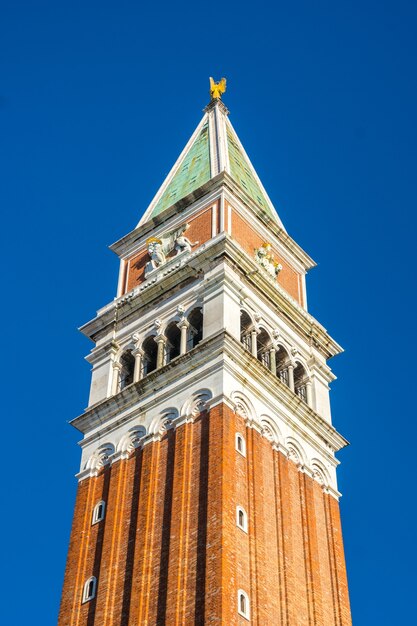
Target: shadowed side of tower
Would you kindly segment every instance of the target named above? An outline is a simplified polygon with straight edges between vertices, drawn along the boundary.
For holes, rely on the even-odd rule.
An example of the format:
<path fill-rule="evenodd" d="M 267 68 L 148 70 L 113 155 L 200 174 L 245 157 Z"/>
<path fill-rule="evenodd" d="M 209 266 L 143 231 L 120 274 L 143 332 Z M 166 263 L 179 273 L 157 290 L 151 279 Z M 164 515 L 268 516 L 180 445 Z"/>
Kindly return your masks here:
<path fill-rule="evenodd" d="M 71 423 L 83 434 L 81 467 L 58 626 L 100 626 L 232 624 L 283 625 L 347 625 L 351 623 L 338 502 L 335 453 L 347 443 L 331 424 L 328 384 L 334 379 L 326 361 L 342 350 L 306 309 L 305 274 L 315 263 L 287 234 L 228 118 L 228 112 L 221 99 L 226 84 L 211 82 L 211 100 L 199 125 L 136 228 L 111 247 L 120 258 L 118 296 L 81 329 L 96 344 L 88 358 L 93 367 L 89 408 Z"/>

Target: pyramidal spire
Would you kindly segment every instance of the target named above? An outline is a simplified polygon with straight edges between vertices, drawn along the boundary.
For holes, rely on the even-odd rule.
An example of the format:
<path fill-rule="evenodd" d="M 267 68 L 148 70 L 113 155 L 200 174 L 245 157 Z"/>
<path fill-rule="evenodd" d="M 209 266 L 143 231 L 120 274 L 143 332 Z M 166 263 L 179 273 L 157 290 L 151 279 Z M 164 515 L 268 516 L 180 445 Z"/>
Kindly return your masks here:
<path fill-rule="evenodd" d="M 159 215 L 180 200 L 223 172 L 227 173 L 258 208 L 276 221 L 279 226 L 285 230 L 279 217 L 229 119 L 229 111 L 221 99 L 222 94 L 226 91 L 226 79 L 223 78 L 217 83 L 210 77 L 210 93 L 211 99 L 204 111 L 204 115 L 176 162 L 139 222 L 139 226 Z"/>

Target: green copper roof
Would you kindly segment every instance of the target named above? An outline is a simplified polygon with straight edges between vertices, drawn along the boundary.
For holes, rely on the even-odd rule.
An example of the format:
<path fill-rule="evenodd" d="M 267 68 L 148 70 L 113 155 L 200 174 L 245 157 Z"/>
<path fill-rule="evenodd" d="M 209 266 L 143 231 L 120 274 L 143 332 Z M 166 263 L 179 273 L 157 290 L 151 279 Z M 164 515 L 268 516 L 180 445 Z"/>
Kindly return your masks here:
<path fill-rule="evenodd" d="M 153 210 L 150 218 L 154 217 L 205 183 L 210 179 L 210 161 L 208 131 L 208 121 L 207 121 L 186 154 L 177 171 L 163 193 Z"/>
<path fill-rule="evenodd" d="M 227 127 L 227 134 L 230 169 L 230 174 L 254 201 L 268 214 L 272 216 L 272 212 L 261 188 L 249 166 L 247 159 L 236 141 L 230 128 L 231 127 Z"/>

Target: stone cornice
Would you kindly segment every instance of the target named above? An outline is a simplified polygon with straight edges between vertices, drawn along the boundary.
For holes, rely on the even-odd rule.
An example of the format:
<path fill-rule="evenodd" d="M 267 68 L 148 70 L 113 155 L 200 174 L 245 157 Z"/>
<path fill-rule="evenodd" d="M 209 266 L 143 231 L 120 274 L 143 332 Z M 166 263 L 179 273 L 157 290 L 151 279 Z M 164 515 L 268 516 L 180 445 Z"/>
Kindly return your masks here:
<path fill-rule="evenodd" d="M 250 387 L 250 379 L 248 374 L 260 385 L 267 386 L 269 391 L 273 390 L 276 398 L 294 414 L 299 418 L 304 425 L 331 446 L 332 450 L 336 451 L 348 445 L 348 441 L 341 436 L 332 425 L 319 415 L 303 401 L 287 386 L 255 357 L 230 335 L 226 333 L 225 346 L 225 352 L 231 361 L 238 364 L 241 369 L 245 371 L 245 375 L 241 377 L 241 384 Z M 295 422 L 291 419 L 291 426 L 294 431 L 300 431 Z M 230 370 L 234 375 L 238 375 L 238 370 L 234 367 Z M 275 405 L 271 407 L 271 412 L 276 410 Z M 280 418 L 286 420 L 281 412 Z"/>
<path fill-rule="evenodd" d="M 279 284 L 270 280 L 255 261 L 229 236 L 223 233 L 205 243 L 192 254 L 173 258 L 155 275 L 127 294 L 117 299 L 99 311 L 97 317 L 80 328 L 85 335 L 95 341 L 114 324 L 115 314 L 115 307 L 118 307 L 118 319 L 120 323 L 137 314 L 141 307 L 147 306 L 155 299 L 182 285 L 188 281 L 194 280 L 209 267 L 215 258 L 217 263 L 222 255 L 234 270 L 242 275 L 259 295 L 284 318 L 288 325 L 303 336 L 321 352 L 326 359 L 339 354 L 343 350 L 330 336 L 321 324 L 298 304 Z"/>
<path fill-rule="evenodd" d="M 276 307 L 289 326 L 304 336 L 328 359 L 343 352 L 343 348 L 331 338 L 324 327 L 292 298 L 277 282 L 273 282 L 267 277 L 259 266 L 234 240 L 228 239 L 226 249 L 226 253 L 232 247 L 234 252 L 227 257 L 233 261 L 233 269 L 243 274 L 249 283 L 262 297 L 267 299 L 270 306 Z"/>
<path fill-rule="evenodd" d="M 145 413 L 156 402 L 160 403 L 167 393 L 166 400 L 170 400 L 170 392 L 166 392 L 167 387 L 180 378 L 183 382 L 190 373 L 192 381 L 202 380 L 216 371 L 231 367 L 232 374 L 239 380 L 239 370 L 245 369 L 244 383 L 249 386 L 253 380 L 259 385 L 265 387 L 274 398 L 274 406 L 271 406 L 271 412 L 276 411 L 276 406 L 282 405 L 288 409 L 288 415 L 284 418 L 281 410 L 280 418 L 286 420 L 294 430 L 313 441 L 308 433 L 315 434 L 323 444 L 323 448 L 329 445 L 333 453 L 349 443 L 337 432 L 335 428 L 308 406 L 232 337 L 224 331 L 201 342 L 197 347 L 147 376 L 142 380 L 127 387 L 119 393 L 87 409 L 85 413 L 69 422 L 78 430 L 86 435 L 83 445 L 90 442 L 91 438 L 101 437 L 107 432 L 119 425 L 130 420 L 132 411 L 137 410 L 138 414 Z M 333 455 L 327 452 L 331 460 Z M 186 384 L 192 384 L 189 379 Z M 296 418 L 288 417 L 293 414 Z"/>

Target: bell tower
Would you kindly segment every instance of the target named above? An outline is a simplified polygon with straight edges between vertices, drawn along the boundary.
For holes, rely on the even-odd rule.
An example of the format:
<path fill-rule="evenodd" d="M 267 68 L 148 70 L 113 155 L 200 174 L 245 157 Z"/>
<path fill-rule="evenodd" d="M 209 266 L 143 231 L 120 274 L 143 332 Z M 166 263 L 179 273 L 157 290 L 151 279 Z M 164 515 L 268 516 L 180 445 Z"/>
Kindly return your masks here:
<path fill-rule="evenodd" d="M 222 97 L 227 81 L 210 81 L 211 97 L 203 118 L 135 229 L 110 247 L 121 260 L 117 296 L 80 329 L 95 344 L 88 358 L 93 371 L 88 409 L 71 423 L 82 435 L 78 488 L 58 626 L 142 626 L 167 625 L 348 626 L 351 622 L 338 499 L 335 453 L 348 443 L 332 426 L 328 388 L 334 377 L 326 361 L 342 351 L 319 322 L 307 312 L 305 275 L 315 264 L 286 231 L 232 125 Z"/>

